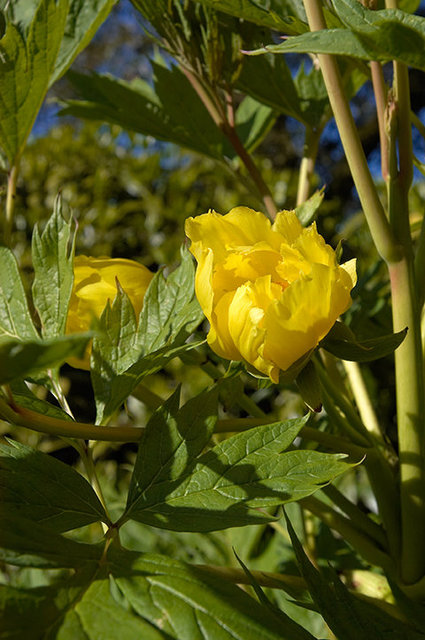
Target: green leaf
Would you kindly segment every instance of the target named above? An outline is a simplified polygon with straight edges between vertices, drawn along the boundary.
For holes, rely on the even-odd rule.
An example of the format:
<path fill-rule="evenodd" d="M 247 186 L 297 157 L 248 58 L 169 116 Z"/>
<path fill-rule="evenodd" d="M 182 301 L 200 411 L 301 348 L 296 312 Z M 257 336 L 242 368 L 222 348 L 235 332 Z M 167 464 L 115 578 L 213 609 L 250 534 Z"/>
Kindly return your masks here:
<path fill-rule="evenodd" d="M 154 276 L 145 295 L 137 328 L 133 307 L 124 292 L 119 290 L 112 306 L 107 306 L 101 317 L 97 333 L 93 342 L 91 374 L 97 409 L 97 422 L 101 422 L 112 414 L 127 398 L 144 377 L 160 369 L 171 359 L 196 346 L 194 343 L 182 344 L 201 321 L 204 316 L 194 295 L 194 269 L 192 257 L 187 250 L 182 250 L 182 264 L 166 278 L 161 271 Z"/>
<path fill-rule="evenodd" d="M 13 441 L 8 441 L 9 445 L 0 445 L 0 505 L 10 514 L 14 513 L 45 526 L 50 530 L 60 532 L 80 527 L 93 522 L 102 521 L 107 522 L 107 516 L 97 496 L 88 482 L 73 468 L 50 456 Z"/>
<path fill-rule="evenodd" d="M 130 486 L 127 501 L 126 514 L 130 514 L 137 506 L 139 499 L 143 500 L 143 495 L 146 490 L 151 491 L 162 483 L 169 483 L 180 478 L 207 444 L 211 438 L 217 418 L 217 389 L 206 391 L 188 401 L 180 410 L 179 406 L 180 388 L 162 405 L 158 408 L 150 419 L 141 440 Z"/>
<path fill-rule="evenodd" d="M 48 568 L 57 568 L 78 567 L 88 563 L 99 561 L 103 550 L 102 545 L 93 545 L 80 543 L 53 532 L 46 527 L 16 514 L 5 511 L 2 515 L 2 525 L 0 529 L 0 559 L 13 565 L 22 566 Z"/>
<path fill-rule="evenodd" d="M 419 640 L 425 637 L 423 633 L 416 632 L 410 624 L 406 624 L 388 614 L 379 607 L 353 597 L 334 571 L 330 570 L 325 578 L 312 564 L 305 553 L 288 518 L 285 515 L 289 532 L 301 574 L 307 583 L 311 595 L 321 614 L 337 637 L 346 640 L 384 640 L 390 637 L 396 640 Z"/>
<path fill-rule="evenodd" d="M 182 72 L 175 65 L 169 69 L 157 61 L 152 63 L 154 75 L 154 88 L 140 78 L 129 82 L 116 79 L 110 76 L 93 74 L 89 76 L 72 72 L 67 75 L 84 101 L 68 101 L 66 107 L 61 111 L 61 115 L 72 115 L 83 118 L 117 124 L 127 130 L 149 135 L 159 140 L 168 141 L 221 161 L 224 155 L 232 155 L 232 150 L 225 137 L 217 128 L 200 99 Z"/>
<path fill-rule="evenodd" d="M 94 387 L 98 384 L 97 378 L 93 377 L 93 368 L 92 371 L 92 378 L 94 389 L 96 394 L 97 418 L 98 425 L 103 422 L 113 414 L 117 408 L 121 406 L 138 384 L 147 376 L 157 372 L 162 368 L 172 359 L 181 355 L 190 350 L 199 346 L 204 341 L 199 341 L 174 347 L 172 346 L 167 346 L 139 359 L 135 364 L 121 374 L 112 375 L 107 385 Z"/>
<path fill-rule="evenodd" d="M 0 42 L 0 75 L 2 79 L 2 99 L 0 103 L 0 143 L 11 165 L 15 164 L 21 154 L 36 117 L 49 86 L 64 31 L 68 5 L 68 0 L 40 0 L 36 9 L 32 5 L 32 20 L 26 33 L 22 33 L 20 29 L 9 21 L 4 36 Z"/>
<path fill-rule="evenodd" d="M 181 563 L 161 555 L 146 554 L 142 555 L 117 553 L 112 556 L 111 570 L 120 589 L 130 604 L 132 610 L 156 626 L 160 626 L 166 638 L 181 640 L 290 640 L 294 637 L 282 628 L 282 624 L 271 617 L 268 611 L 246 593 L 234 585 L 199 568 Z"/>
<path fill-rule="evenodd" d="M 277 53 L 295 52 L 300 53 L 323 53 L 348 56 L 368 60 L 376 60 L 382 62 L 397 60 L 419 69 L 425 70 L 425 63 L 423 53 L 425 46 L 425 19 L 420 16 L 412 15 L 403 11 L 391 9 L 386 10 L 372 11 L 365 8 L 356 0 L 332 0 L 340 19 L 346 24 L 347 28 L 327 29 L 290 38 L 281 44 L 268 46 L 250 53 L 256 54 L 268 52 Z"/>
<path fill-rule="evenodd" d="M 95 34 L 97 30 L 107 17 L 118 0 L 69 0 L 69 7 L 65 29 L 58 56 L 56 62 L 54 72 L 50 80 L 51 85 L 64 74 L 77 56 L 89 43 Z"/>
<path fill-rule="evenodd" d="M 195 270 L 192 256 L 186 248 L 181 249 L 181 265 L 165 279 L 163 271 L 159 271 L 152 280 L 146 293 L 139 319 L 138 336 L 137 342 L 144 355 L 151 353 L 178 339 L 182 342 L 187 338 L 203 319 L 204 315 L 194 295 L 194 282 Z"/>
<path fill-rule="evenodd" d="M 306 17 L 302 3 L 296 0 L 196 0 L 217 11 L 220 11 L 250 22 L 262 27 L 266 27 L 289 34 L 296 34 L 301 33 L 307 30 Z"/>
<path fill-rule="evenodd" d="M 252 152 L 262 141 L 276 121 L 277 115 L 271 108 L 247 95 L 241 103 L 236 111 L 235 122 L 238 135 L 244 146 L 248 152 Z"/>
<path fill-rule="evenodd" d="M 30 314 L 26 297 L 16 260 L 12 252 L 7 247 L 0 247 L 0 337 L 17 338 L 24 340 L 35 340 L 39 338 L 38 334 L 35 328 Z"/>
<path fill-rule="evenodd" d="M 43 336 L 48 338 L 63 335 L 65 328 L 69 301 L 73 284 L 73 259 L 75 240 L 72 218 L 67 222 L 63 217 L 61 197 L 58 197 L 55 202 L 53 214 L 49 219 L 41 237 L 36 224 L 32 239 L 32 255 L 34 270 L 34 280 L 32 290 L 34 305 L 38 312 L 41 322 Z"/>
<path fill-rule="evenodd" d="M 41 587 L 27 590 L 0 586 L 0 614 L 4 620 L 1 631 L 12 640 L 28 640 L 28 638 L 43 638 L 43 640 L 116 640 L 118 629 L 124 631 L 126 640 L 164 640 L 166 637 L 161 631 L 132 612 L 127 610 L 116 601 L 111 591 L 110 581 L 104 571 L 95 566 L 76 575 L 66 582 L 61 582 L 52 587 Z"/>
<path fill-rule="evenodd" d="M 6 384 L 17 378 L 27 378 L 41 371 L 54 368 L 62 364 L 72 355 L 83 357 L 86 346 L 93 334 L 84 333 L 43 340 L 23 340 L 0 337 L 0 384 Z"/>
<path fill-rule="evenodd" d="M 180 531 L 210 531 L 248 524 L 270 521 L 273 517 L 257 508 L 275 506 L 307 496 L 349 468 L 349 464 L 342 461 L 343 455 L 322 454 L 315 451 L 295 450 L 282 454 L 296 436 L 307 419 L 305 418 L 257 427 L 229 438 L 201 456 L 181 477 L 151 484 L 139 490 L 137 476 L 131 494 L 132 501 L 125 516 L 162 528 Z"/>
<path fill-rule="evenodd" d="M 296 383 L 302 398 L 308 408 L 315 412 L 319 412 L 322 407 L 321 387 L 315 368 L 313 361 L 309 360 L 296 377 Z"/>
<path fill-rule="evenodd" d="M 324 196 L 324 188 L 315 192 L 308 200 L 296 207 L 295 212 L 302 225 L 305 227 L 311 223 L 315 217 L 318 210 L 323 200 Z"/>
<path fill-rule="evenodd" d="M 341 322 L 337 322 L 325 338 L 321 341 L 320 346 L 337 357 L 346 360 L 360 362 L 369 362 L 389 355 L 395 351 L 404 339 L 407 333 L 407 329 L 401 331 L 396 333 L 360 341 L 358 341 L 348 327 Z"/>

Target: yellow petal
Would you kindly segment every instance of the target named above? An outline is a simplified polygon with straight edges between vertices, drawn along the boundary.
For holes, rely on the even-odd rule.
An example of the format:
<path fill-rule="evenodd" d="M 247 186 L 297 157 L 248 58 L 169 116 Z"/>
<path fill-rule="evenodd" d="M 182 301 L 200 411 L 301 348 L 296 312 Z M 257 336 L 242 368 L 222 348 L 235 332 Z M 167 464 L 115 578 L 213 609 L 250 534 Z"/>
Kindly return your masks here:
<path fill-rule="evenodd" d="M 143 299 L 153 275 L 146 267 L 134 261 L 125 259 L 97 258 L 82 256 L 77 256 L 74 260 L 74 283 L 69 305 L 66 328 L 66 333 L 84 332 L 90 329 L 93 318 L 99 318 L 108 301 L 112 301 L 117 294 L 116 279 L 118 279 L 121 286 L 130 299 L 137 317 L 142 309 Z M 69 363 L 80 368 L 89 369 L 89 356 L 91 348 L 89 345 L 84 360 L 70 359 Z"/>
<path fill-rule="evenodd" d="M 263 347 L 266 337 L 266 332 L 263 326 L 265 313 L 268 307 L 272 302 L 275 295 L 281 290 L 279 286 L 271 283 L 270 275 L 259 279 L 254 283 L 246 283 L 236 291 L 229 309 L 229 331 L 243 359 L 245 360 L 259 371 L 269 376 L 276 382 L 278 378 L 278 369 L 274 362 L 263 357 Z"/>
<path fill-rule="evenodd" d="M 273 230 L 282 236 L 285 242 L 289 244 L 293 244 L 303 231 L 303 228 L 294 210 L 284 210 L 277 213 L 276 218 L 273 224 Z"/>
<path fill-rule="evenodd" d="M 229 292 L 221 296 L 213 310 L 212 317 L 210 321 L 210 330 L 207 337 L 208 342 L 214 352 L 221 357 L 230 360 L 241 360 L 241 355 L 229 331 L 229 308 L 233 300 L 234 292 Z"/>

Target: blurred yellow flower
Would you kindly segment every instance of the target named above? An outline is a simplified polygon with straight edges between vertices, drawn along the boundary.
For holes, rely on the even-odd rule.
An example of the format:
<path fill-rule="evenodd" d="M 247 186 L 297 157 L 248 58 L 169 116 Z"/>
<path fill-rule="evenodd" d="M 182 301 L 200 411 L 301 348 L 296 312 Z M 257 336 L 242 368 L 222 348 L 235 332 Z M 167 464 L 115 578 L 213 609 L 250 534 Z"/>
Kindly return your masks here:
<path fill-rule="evenodd" d="M 195 285 L 197 297 L 210 324 L 208 343 L 217 354 L 227 359 L 245 361 L 276 383 L 279 379 L 279 372 L 284 371 L 316 347 L 318 343 L 329 331 L 337 319 L 351 304 L 350 292 L 356 282 L 355 259 L 339 266 L 334 251 L 317 232 L 315 223 L 304 229 L 293 211 L 281 211 L 273 224 L 262 214 L 246 207 L 236 207 L 223 216 L 213 211 L 186 221 L 186 233 L 192 242 L 190 250 L 198 262 Z"/>
<path fill-rule="evenodd" d="M 153 275 L 146 267 L 134 261 L 125 259 L 97 258 L 82 256 L 77 256 L 74 260 L 74 282 L 69 307 L 66 328 L 66 334 L 89 331 L 93 318 L 100 318 L 108 300 L 112 303 L 117 293 L 116 278 L 132 303 L 137 319 L 142 308 L 143 299 Z M 84 359 L 72 358 L 68 363 L 77 368 L 90 370 L 90 362 L 91 344 L 86 351 Z"/>

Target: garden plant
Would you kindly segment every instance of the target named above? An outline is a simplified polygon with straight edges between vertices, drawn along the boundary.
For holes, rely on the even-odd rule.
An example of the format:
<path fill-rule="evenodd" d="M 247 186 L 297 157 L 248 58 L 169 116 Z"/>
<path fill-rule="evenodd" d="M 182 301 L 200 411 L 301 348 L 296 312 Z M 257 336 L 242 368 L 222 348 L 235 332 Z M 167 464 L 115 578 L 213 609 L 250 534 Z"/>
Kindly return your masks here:
<path fill-rule="evenodd" d="M 144 29 L 152 77 L 127 79 L 71 66 L 118 4 L 111 0 L 0 0 L 0 163 L 3 179 L 0 260 L 0 639 L 227 640 L 425 639 L 425 385 L 424 374 L 425 230 L 422 149 L 425 126 L 412 106 L 409 74 L 425 72 L 425 21 L 416 0 L 132 0 L 133 12 Z M 127 180 L 147 211 L 134 222 L 117 198 L 104 199 L 90 231 L 95 202 L 75 214 L 54 168 L 38 184 L 38 195 L 51 178 L 58 190 L 50 211 L 30 200 L 30 179 L 54 145 L 28 140 L 48 92 L 65 78 L 71 88 L 59 104 L 65 123 L 79 119 L 86 142 L 72 158 L 86 157 L 107 131 L 114 148 L 124 131 L 131 149 L 124 159 L 105 149 L 113 168 L 101 189 L 95 180 L 88 191 L 111 188 L 112 181 Z M 137 158 L 131 152 L 133 140 L 169 142 L 192 158 L 189 166 L 182 155 L 173 169 L 175 198 L 161 204 L 148 185 L 172 173 L 145 150 Z M 331 131 L 339 135 L 350 176 L 344 191 L 328 199 L 335 176 L 331 162 L 325 179 L 317 168 Z M 361 129 L 362 114 L 373 105 L 379 139 L 380 168 L 372 170 Z M 300 164 L 290 171 L 272 165 L 283 138 L 296 146 L 303 136 Z M 147 255 L 124 254 L 104 240 L 115 226 L 129 242 L 142 237 Z M 67 129 L 63 129 L 57 162 L 67 163 Z M 198 210 L 204 184 L 217 198 Z M 85 410 L 78 407 L 74 381 L 82 381 Z M 84 192 L 84 182 L 77 180 L 73 198 Z M 346 209 L 348 199 L 359 211 Z"/>

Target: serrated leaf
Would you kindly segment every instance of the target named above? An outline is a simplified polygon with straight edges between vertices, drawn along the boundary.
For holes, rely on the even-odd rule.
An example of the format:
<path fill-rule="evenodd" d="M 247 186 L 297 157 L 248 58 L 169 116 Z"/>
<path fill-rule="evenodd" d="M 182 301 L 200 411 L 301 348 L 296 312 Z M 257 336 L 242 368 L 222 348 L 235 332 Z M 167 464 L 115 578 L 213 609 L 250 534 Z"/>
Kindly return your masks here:
<path fill-rule="evenodd" d="M 93 74 L 89 76 L 70 72 L 68 76 L 84 101 L 68 101 L 66 107 L 61 111 L 61 115 L 69 114 L 87 119 L 107 122 L 118 125 L 127 130 L 151 136 L 159 140 L 168 141 L 221 161 L 224 155 L 231 155 L 232 151 L 224 136 L 218 130 L 201 101 L 187 79 L 176 66 L 169 69 L 156 62 L 153 64 L 154 76 L 154 89 L 145 81 L 138 79 L 128 82 L 104 75 Z"/>
<path fill-rule="evenodd" d="M 182 477 L 161 482 L 138 490 L 136 477 L 132 497 L 133 501 L 126 512 L 126 516 L 162 528 L 180 531 L 208 531 L 249 524 L 270 521 L 273 517 L 257 508 L 274 506 L 302 498 L 312 493 L 351 466 L 340 459 L 346 456 L 298 450 L 282 453 L 294 439 L 305 422 L 304 418 L 257 427 L 231 437 L 201 456 Z"/>
<path fill-rule="evenodd" d="M 164 482 L 172 482 L 180 477 L 208 443 L 212 435 L 217 418 L 217 389 L 206 391 L 188 401 L 183 407 L 179 408 L 180 388 L 160 407 L 156 411 L 150 419 L 141 440 L 128 494 L 126 513 L 130 513 L 143 493 Z"/>
<path fill-rule="evenodd" d="M 163 272 L 158 272 L 152 280 L 145 295 L 137 327 L 132 306 L 124 292 L 119 292 L 111 307 L 107 306 L 100 320 L 99 331 L 93 342 L 91 374 L 97 410 L 97 423 L 101 422 L 111 415 L 127 398 L 144 377 L 160 369 L 171 359 L 193 348 L 200 343 L 182 344 L 203 318 L 203 313 L 194 295 L 194 270 L 193 261 L 188 251 L 183 250 L 181 265 L 165 279 Z"/>
<path fill-rule="evenodd" d="M 386 613 L 379 607 L 357 599 L 353 597 L 334 571 L 330 570 L 325 578 L 312 564 L 306 555 L 287 516 L 285 515 L 289 532 L 301 574 L 307 583 L 311 595 L 321 614 L 337 637 L 346 640 L 383 640 L 389 637 L 399 640 L 407 639 L 412 640 L 419 640 L 425 636 L 421 633 L 416 632 L 410 624 L 406 624 Z"/>
<path fill-rule="evenodd" d="M 33 6 L 32 20 L 27 32 L 23 32 L 9 21 L 4 36 L 0 42 L 0 75 L 2 79 L 2 99 L 0 103 L 0 144 L 8 158 L 10 165 L 15 164 L 22 151 L 48 88 L 55 64 L 64 31 L 68 5 L 68 0 L 40 0 L 35 11 Z"/>
<path fill-rule="evenodd" d="M 303 5 L 296 0 L 273 0 L 269 1 L 259 0 L 196 0 L 209 7 L 217 11 L 220 11 L 250 22 L 262 27 L 266 27 L 289 34 L 294 34 L 301 33 L 307 30 L 306 18 Z"/>
<path fill-rule="evenodd" d="M 0 445 L 0 505 L 10 514 L 14 513 L 45 526 L 51 531 L 61 532 L 80 527 L 93 522 L 102 521 L 107 522 L 107 516 L 97 496 L 87 481 L 75 470 L 53 457 L 16 442 L 10 440 L 8 445 Z"/>
<path fill-rule="evenodd" d="M 63 217 L 61 200 L 59 196 L 55 202 L 53 213 L 41 235 L 36 224 L 32 239 L 32 257 L 34 269 L 34 280 L 32 290 L 34 304 L 41 321 L 43 336 L 49 338 L 64 335 L 68 306 L 73 284 L 73 258 L 75 242 L 75 233 L 72 218 L 67 222 Z"/>
<path fill-rule="evenodd" d="M 114 599 L 106 571 L 95 566 L 76 575 L 66 582 L 60 582 L 53 587 L 42 587 L 31 589 L 16 589 L 0 586 L 0 611 L 4 618 L 2 630 L 6 637 L 12 640 L 28 640 L 28 638 L 41 638 L 45 640 L 115 640 L 117 629 L 124 631 L 126 640 L 165 640 L 162 632 L 132 612 L 125 609 Z"/>
<path fill-rule="evenodd" d="M 62 364 L 72 355 L 83 356 L 86 346 L 93 334 L 77 334 L 44 340 L 22 340 L 5 337 L 0 337 L 0 384 L 6 384 L 18 378 L 27 378 L 47 369 L 54 368 Z"/>
<path fill-rule="evenodd" d="M 181 249 L 181 265 L 166 278 L 161 270 L 157 273 L 152 280 L 144 298 L 143 305 L 139 320 L 137 342 L 143 354 L 148 354 L 179 338 L 183 342 L 203 319 L 203 313 L 197 301 L 194 297 L 194 280 L 195 270 L 192 257 L 187 249 Z"/>
<path fill-rule="evenodd" d="M 20 338 L 24 340 L 37 340 L 39 336 L 34 326 L 29 310 L 27 300 L 15 257 L 11 251 L 5 247 L 0 247 L 0 337 L 16 338 Z"/>
<path fill-rule="evenodd" d="M 54 72 L 50 80 L 51 85 L 64 74 L 78 54 L 87 46 L 95 34 L 97 30 L 107 17 L 119 0 L 74 0 L 69 0 L 69 6 L 65 29 L 56 62 Z"/>
<path fill-rule="evenodd" d="M 252 52 L 254 55 L 267 52 L 276 53 L 322 53 L 348 56 L 366 60 L 376 60 L 384 63 L 393 60 L 397 60 L 413 67 L 424 70 L 425 66 L 423 51 L 425 47 L 425 19 L 420 16 L 412 15 L 398 9 L 372 11 L 365 8 L 356 0 L 332 0 L 340 19 L 346 24 L 348 28 L 325 29 L 292 37 L 277 45 L 270 45 Z"/>
<path fill-rule="evenodd" d="M 202 569 L 181 563 L 161 555 L 147 554 L 142 555 L 117 553 L 112 556 L 111 570 L 119 587 L 135 612 L 152 623 L 161 627 L 166 638 L 181 640 L 290 640 L 293 637 L 286 633 L 281 624 L 272 618 L 266 609 L 238 587 L 210 574 Z"/>
<path fill-rule="evenodd" d="M 358 341 L 349 329 L 342 322 L 337 322 L 324 339 L 320 342 L 320 346 L 337 357 L 346 360 L 360 362 L 369 362 L 389 355 L 395 351 L 405 338 L 408 329 L 406 329 L 396 333 L 360 341 Z"/>
<path fill-rule="evenodd" d="M 51 531 L 46 527 L 14 513 L 9 513 L 7 511 L 2 514 L 2 525 L 0 529 L 0 559 L 13 565 L 22 566 L 48 568 L 57 568 L 78 567 L 91 562 L 95 563 L 99 561 L 102 553 L 102 545 L 94 545 L 79 543 Z"/>

